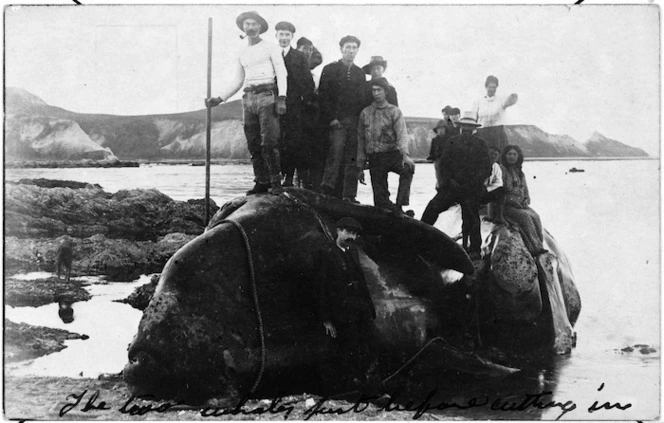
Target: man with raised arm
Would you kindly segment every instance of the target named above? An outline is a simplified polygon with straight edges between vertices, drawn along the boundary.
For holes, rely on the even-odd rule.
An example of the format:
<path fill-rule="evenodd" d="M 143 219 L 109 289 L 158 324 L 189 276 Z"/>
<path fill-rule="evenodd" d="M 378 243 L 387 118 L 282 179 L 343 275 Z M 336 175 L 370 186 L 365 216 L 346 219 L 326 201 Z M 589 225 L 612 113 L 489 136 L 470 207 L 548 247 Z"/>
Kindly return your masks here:
<path fill-rule="evenodd" d="M 236 20 L 236 24 L 246 35 L 248 46 L 243 50 L 235 64 L 235 72 L 232 80 L 221 92 L 220 97 L 205 99 L 206 107 L 213 107 L 229 99 L 244 85 L 244 94 L 242 100 L 244 115 L 244 129 L 255 175 L 255 186 L 246 193 L 248 195 L 266 192 L 270 189 L 274 195 L 282 192 L 279 146 L 280 128 L 279 115 L 286 114 L 287 72 L 281 49 L 277 46 L 262 39 L 259 35 L 267 31 L 268 23 L 256 12 L 250 11 L 240 14 Z"/>

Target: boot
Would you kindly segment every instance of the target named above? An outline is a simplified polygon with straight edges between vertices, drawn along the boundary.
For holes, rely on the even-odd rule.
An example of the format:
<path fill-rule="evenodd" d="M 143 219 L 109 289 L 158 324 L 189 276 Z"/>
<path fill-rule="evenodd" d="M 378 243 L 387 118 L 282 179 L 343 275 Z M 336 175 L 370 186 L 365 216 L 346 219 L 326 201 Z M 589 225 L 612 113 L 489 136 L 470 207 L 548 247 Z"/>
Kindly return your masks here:
<path fill-rule="evenodd" d="M 270 186 L 268 184 L 256 183 L 254 187 L 246 192 L 246 195 L 250 195 L 268 192 L 268 190 Z"/>
<path fill-rule="evenodd" d="M 273 181 L 271 184 L 271 193 L 274 195 L 278 195 L 284 192 L 284 189 L 279 181 Z"/>
<path fill-rule="evenodd" d="M 495 210 L 495 214 L 493 217 L 493 223 L 496 224 L 505 224 L 504 216 L 505 200 L 503 199 L 502 201 L 496 202 L 493 208 Z"/>

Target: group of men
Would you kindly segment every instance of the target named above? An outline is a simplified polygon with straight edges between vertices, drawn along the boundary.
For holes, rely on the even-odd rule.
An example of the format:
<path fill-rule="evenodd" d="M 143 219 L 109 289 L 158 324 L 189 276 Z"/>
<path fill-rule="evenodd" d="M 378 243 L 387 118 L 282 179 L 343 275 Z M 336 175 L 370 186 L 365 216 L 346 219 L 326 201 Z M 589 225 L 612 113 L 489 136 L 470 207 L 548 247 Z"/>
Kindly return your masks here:
<path fill-rule="evenodd" d="M 234 77 L 218 97 L 205 99 L 206 107 L 213 107 L 228 99 L 244 86 L 243 104 L 244 128 L 255 176 L 255 186 L 248 191 L 248 195 L 265 192 L 282 193 L 284 186 L 293 186 L 295 170 L 303 187 L 341 198 L 349 203 L 357 203 L 358 181 L 364 183 L 364 169 L 370 169 L 375 205 L 403 214 L 402 207 L 409 204 L 410 185 L 415 166 L 409 155 L 405 120 L 398 106 L 396 90 L 382 75 L 388 63 L 380 56 L 373 56 L 369 64 L 360 69 L 354 62 L 362 41 L 350 34 L 339 41 L 341 59 L 325 66 L 322 71 L 317 92 L 311 71 L 322 60 L 309 40 L 300 38 L 297 50 L 290 47 L 296 28 L 291 22 L 280 21 L 275 27 L 279 47 L 262 39 L 260 35 L 268 31 L 268 24 L 256 11 L 239 14 L 236 23 L 248 40 L 248 45 L 236 62 Z M 391 171 L 401 175 L 396 204 L 390 202 L 386 175 Z M 372 75 L 367 83 L 366 74 Z"/>

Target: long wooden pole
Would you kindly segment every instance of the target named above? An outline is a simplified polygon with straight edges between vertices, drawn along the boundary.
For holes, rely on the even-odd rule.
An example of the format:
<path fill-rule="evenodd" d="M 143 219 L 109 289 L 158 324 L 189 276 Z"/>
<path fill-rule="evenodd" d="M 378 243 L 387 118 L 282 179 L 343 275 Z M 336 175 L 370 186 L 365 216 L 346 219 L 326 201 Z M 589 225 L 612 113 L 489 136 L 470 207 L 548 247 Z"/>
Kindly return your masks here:
<path fill-rule="evenodd" d="M 206 112 L 206 168 L 205 166 L 206 174 L 205 199 L 205 225 L 208 226 L 210 210 L 209 204 L 210 200 L 210 169 L 211 147 L 211 107 L 208 105 Z M 211 71 L 212 67 L 211 63 L 212 57 L 212 18 L 210 17 L 208 21 L 208 51 L 207 74 L 207 99 L 211 98 Z"/>

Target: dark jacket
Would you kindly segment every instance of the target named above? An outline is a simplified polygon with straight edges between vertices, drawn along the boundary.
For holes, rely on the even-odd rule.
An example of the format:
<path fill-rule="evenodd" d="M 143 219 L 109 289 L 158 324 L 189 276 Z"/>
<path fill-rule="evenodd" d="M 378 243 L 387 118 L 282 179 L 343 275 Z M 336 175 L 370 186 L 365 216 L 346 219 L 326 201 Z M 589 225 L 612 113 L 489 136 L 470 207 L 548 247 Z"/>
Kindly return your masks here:
<path fill-rule="evenodd" d="M 312 101 L 315 87 L 313 79 L 306 56 L 301 52 L 295 49 L 291 48 L 288 53 L 284 58 L 284 60 L 288 74 L 287 81 L 288 86 L 286 103 L 288 113 L 288 106 L 297 104 L 299 107 L 305 101 Z"/>
<path fill-rule="evenodd" d="M 389 88 L 386 94 L 386 99 L 388 103 L 394 105 L 398 107 L 398 101 L 396 89 L 392 85 L 388 83 L 389 84 Z M 365 99 L 368 103 L 364 106 L 366 107 L 373 103 L 373 98 L 371 80 L 366 83 L 367 87 L 366 90 Z"/>
<path fill-rule="evenodd" d="M 330 321 L 335 324 L 345 324 L 373 319 L 377 316 L 360 263 L 357 247 L 351 245 L 345 253 L 338 248 L 335 243 L 319 251 L 316 261 L 319 287 L 319 316 L 321 321 Z"/>
<path fill-rule="evenodd" d="M 362 110 L 366 105 L 366 90 L 365 88 L 366 80 L 364 71 L 357 66 L 353 64 L 350 69 L 350 77 L 348 77 L 348 69 L 341 60 L 325 66 L 322 71 L 318 92 L 321 111 L 321 123 L 328 124 L 335 119 L 342 119 L 346 117 L 358 118 Z"/>
<path fill-rule="evenodd" d="M 441 160 L 442 166 L 443 188 L 450 188 L 450 179 L 454 179 L 460 186 L 459 190 L 470 194 L 482 195 L 484 192 L 484 181 L 491 175 L 492 165 L 487 145 L 485 141 L 475 135 L 469 134 L 461 134 L 450 138 L 447 143 L 443 151 L 443 155 Z"/>
<path fill-rule="evenodd" d="M 450 126 L 445 127 L 445 131 L 441 134 L 439 133 L 432 139 L 431 144 L 428 160 L 437 161 L 441 159 L 443 154 L 444 149 L 449 139 L 454 136 L 459 135 L 460 131 L 459 127 L 455 127 L 452 125 L 448 125 Z"/>

